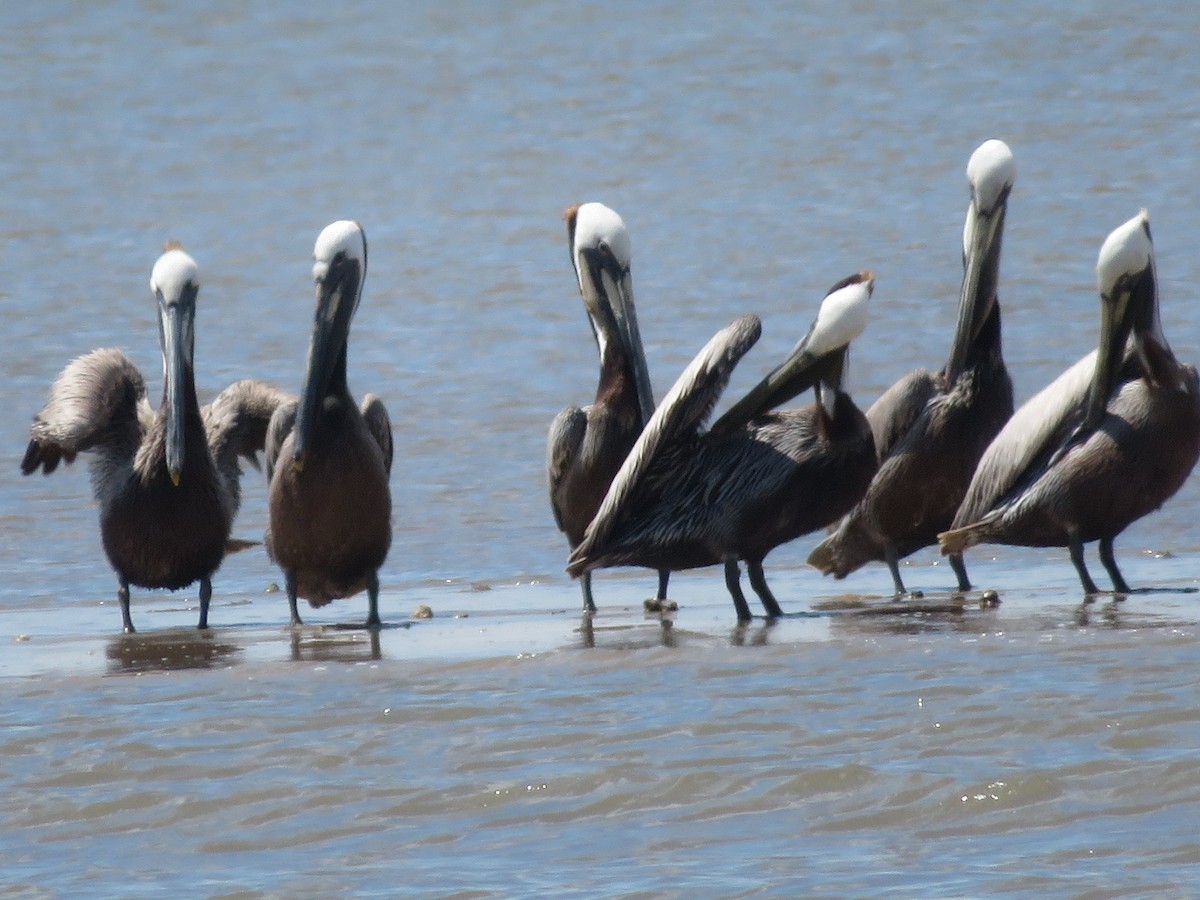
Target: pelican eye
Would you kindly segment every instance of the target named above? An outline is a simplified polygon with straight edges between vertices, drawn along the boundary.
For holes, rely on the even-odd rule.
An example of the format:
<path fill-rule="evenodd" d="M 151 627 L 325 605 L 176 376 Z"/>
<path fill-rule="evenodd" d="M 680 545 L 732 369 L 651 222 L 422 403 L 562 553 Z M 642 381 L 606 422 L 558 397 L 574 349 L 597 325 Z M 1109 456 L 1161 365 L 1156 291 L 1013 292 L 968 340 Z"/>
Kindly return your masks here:
<path fill-rule="evenodd" d="M 622 264 L 609 244 L 606 241 L 602 240 L 598 243 L 597 252 L 602 255 L 604 264 L 606 268 L 610 267 L 616 271 L 622 276 L 629 274 L 631 267 L 627 264 Z"/>

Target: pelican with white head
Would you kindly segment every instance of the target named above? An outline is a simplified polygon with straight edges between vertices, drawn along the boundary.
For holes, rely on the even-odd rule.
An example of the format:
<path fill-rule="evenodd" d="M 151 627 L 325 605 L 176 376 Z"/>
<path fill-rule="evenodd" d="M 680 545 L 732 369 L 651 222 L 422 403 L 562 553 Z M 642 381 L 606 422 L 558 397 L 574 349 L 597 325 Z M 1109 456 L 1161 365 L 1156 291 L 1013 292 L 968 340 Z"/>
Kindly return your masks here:
<path fill-rule="evenodd" d="M 327 226 L 318 236 L 314 249 L 313 277 L 316 284 L 317 303 L 305 382 L 296 421 L 296 438 L 293 448 L 293 465 L 302 469 L 311 439 L 317 405 L 336 382 L 344 384 L 346 379 L 347 345 L 351 321 L 357 310 L 366 273 L 367 249 L 365 235 L 360 225 L 353 220 L 339 220 Z"/>
<path fill-rule="evenodd" d="M 864 270 L 835 284 L 828 292 L 809 331 L 795 346 L 787 358 L 716 422 L 711 430 L 717 432 L 737 427 L 749 419 L 779 406 L 816 385 L 818 400 L 828 415 L 833 416 L 837 393 L 840 389 L 850 343 L 860 335 L 867 325 L 875 278 L 870 271 Z"/>
<path fill-rule="evenodd" d="M 283 569 L 292 625 L 301 625 L 297 602 L 302 597 L 315 608 L 364 590 L 368 592 L 367 628 L 380 627 L 378 571 L 386 559 L 391 541 L 390 471 L 393 447 L 390 418 L 380 399 L 368 393 L 359 407 L 348 389 L 347 365 L 350 325 L 360 303 L 367 266 L 367 243 L 362 227 L 355 221 L 341 219 L 325 227 L 316 239 L 312 272 L 316 294 L 316 308 L 304 382 L 298 403 L 278 411 L 271 421 L 267 445 L 270 523 L 265 542 L 269 555 Z"/>

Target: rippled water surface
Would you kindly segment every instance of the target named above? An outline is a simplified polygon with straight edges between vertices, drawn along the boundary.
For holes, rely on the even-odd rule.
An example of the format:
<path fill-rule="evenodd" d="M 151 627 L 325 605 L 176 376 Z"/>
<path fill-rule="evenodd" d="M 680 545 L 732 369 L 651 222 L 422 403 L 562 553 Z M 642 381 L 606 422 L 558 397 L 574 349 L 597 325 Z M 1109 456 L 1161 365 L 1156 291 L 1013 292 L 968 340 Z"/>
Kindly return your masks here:
<path fill-rule="evenodd" d="M 789 618 L 738 630 L 717 570 L 676 575 L 671 588 L 682 608 L 665 620 L 641 613 L 654 578 L 636 570 L 597 575 L 598 618 L 584 622 L 544 490 L 544 435 L 556 411 L 595 390 L 595 351 L 571 272 L 560 211 L 571 202 L 598 198 L 620 211 L 631 229 L 639 317 L 658 396 L 711 333 L 745 311 L 762 315 L 765 334 L 729 389 L 743 392 L 804 333 L 827 286 L 864 266 L 877 273 L 871 324 L 851 354 L 850 389 L 863 406 L 910 368 L 944 363 L 958 290 L 966 158 L 987 137 L 1007 139 L 1018 158 L 1001 270 L 1006 356 L 1021 400 L 1096 344 L 1095 261 L 1103 235 L 1144 206 L 1152 213 L 1166 331 L 1181 358 L 1200 360 L 1196 148 L 1200 140 L 1200 12 L 1104 2 L 1057 11 L 1042 4 L 892 4 L 867 1 L 835 4 L 347 4 L 302 9 L 228 3 L 8 4 L 0 12 L 0 244 L 5 388 L 0 427 L 11 452 L 0 472 L 0 890 L 20 895 L 649 894 L 1192 896 L 1200 859 L 1200 594 L 1200 499 L 1194 478 L 1165 509 L 1130 528 L 1117 545 L 1128 581 L 1170 590 L 1084 605 L 1065 551 L 988 547 L 967 559 L 977 584 L 1000 591 L 998 609 L 950 599 L 951 575 L 931 550 L 912 556 L 904 576 L 927 601 L 903 616 L 887 611 L 882 565 L 832 583 L 803 566 L 815 536 L 775 551 L 767 570 Z M 239 376 L 299 386 L 311 320 L 310 248 L 322 225 L 345 215 L 362 221 L 370 242 L 370 272 L 351 340 L 351 387 L 383 396 L 395 423 L 395 540 L 382 576 L 383 632 L 336 627 L 363 619 L 364 597 L 312 612 L 293 634 L 274 570 L 259 546 L 229 557 L 216 577 L 211 633 L 195 632 L 196 594 L 133 592 L 137 636 L 123 636 L 84 466 L 23 480 L 16 470 L 30 420 L 63 363 L 94 346 L 123 346 L 157 389 L 159 364 L 148 272 L 165 238 L 179 238 L 202 266 L 196 377 L 206 397 Z M 257 540 L 266 523 L 264 478 L 248 472 L 236 535 Z"/>

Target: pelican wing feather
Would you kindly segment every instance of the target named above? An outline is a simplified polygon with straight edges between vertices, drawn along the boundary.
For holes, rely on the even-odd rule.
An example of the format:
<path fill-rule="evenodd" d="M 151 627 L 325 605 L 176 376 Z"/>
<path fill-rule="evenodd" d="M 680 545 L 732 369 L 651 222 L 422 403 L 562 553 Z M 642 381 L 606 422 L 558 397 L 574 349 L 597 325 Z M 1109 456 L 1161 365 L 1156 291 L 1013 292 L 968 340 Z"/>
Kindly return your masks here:
<path fill-rule="evenodd" d="M 282 405 L 295 401 L 295 397 L 262 381 L 244 379 L 232 383 L 201 410 L 210 449 L 217 464 L 224 471 L 236 470 L 238 457 L 245 458 L 254 468 L 259 468 L 258 453 L 264 450 L 270 421 L 276 410 Z"/>
<path fill-rule="evenodd" d="M 111 454 L 132 460 L 153 417 L 153 413 L 147 401 L 143 377 L 126 355 L 118 349 L 99 349 L 72 360 L 53 384 L 46 405 L 34 418 L 30 441 L 21 465 L 22 472 L 27 475 L 40 468 L 48 475 L 61 461 L 72 462 L 78 453 L 102 446 Z"/>
<path fill-rule="evenodd" d="M 572 553 L 568 570 L 572 575 L 582 574 L 589 558 L 599 554 L 629 508 L 636 505 L 636 495 L 642 481 L 662 449 L 678 439 L 701 428 L 711 414 L 739 361 L 761 336 L 761 323 L 757 316 L 747 314 L 716 333 L 683 371 L 646 425 L 614 479 L 582 542 Z"/>
<path fill-rule="evenodd" d="M 276 407 L 269 421 L 266 434 L 264 451 L 267 477 L 269 483 L 273 479 L 273 475 L 283 444 L 295 425 L 298 409 L 298 400 L 293 399 Z"/>
<path fill-rule="evenodd" d="M 886 460 L 912 430 L 919 417 L 924 413 L 930 401 L 944 386 L 937 374 L 922 369 L 911 372 L 894 383 L 866 410 L 866 416 L 871 428 L 879 458 Z"/>
<path fill-rule="evenodd" d="M 380 398 L 372 393 L 368 393 L 364 397 L 361 406 L 361 413 L 371 434 L 378 444 L 383 454 L 385 470 L 390 474 L 393 457 L 393 439 L 390 418 L 384 405 Z"/>
<path fill-rule="evenodd" d="M 1017 486 L 1026 481 L 1032 471 L 1048 461 L 1081 423 L 1095 366 L 1096 350 L 1079 360 L 1019 408 L 988 447 L 979 463 L 963 501 L 955 517 L 952 530 L 976 523 Z"/>
<path fill-rule="evenodd" d="M 551 504 L 556 523 L 561 531 L 567 531 L 566 519 L 558 501 L 558 488 L 576 460 L 584 441 L 587 428 L 587 412 L 575 405 L 563 409 L 552 422 L 547 441 L 547 470 Z"/>

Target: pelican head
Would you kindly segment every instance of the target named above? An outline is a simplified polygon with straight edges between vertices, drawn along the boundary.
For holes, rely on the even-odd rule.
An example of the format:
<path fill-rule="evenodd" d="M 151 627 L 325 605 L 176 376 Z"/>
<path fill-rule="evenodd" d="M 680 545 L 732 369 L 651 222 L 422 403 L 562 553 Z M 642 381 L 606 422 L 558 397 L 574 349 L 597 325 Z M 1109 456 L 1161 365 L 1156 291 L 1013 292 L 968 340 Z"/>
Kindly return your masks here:
<path fill-rule="evenodd" d="M 995 305 L 1003 230 L 1008 198 L 1016 177 L 1015 161 L 1010 148 L 1001 140 L 988 140 L 975 150 L 968 163 L 967 173 L 971 196 L 964 224 L 963 241 L 963 275 L 957 326 L 950 359 L 946 371 L 947 381 L 952 385 L 962 372 L 970 345 L 979 334 Z"/>
<path fill-rule="evenodd" d="M 1158 316 L 1156 271 L 1148 213 L 1143 210 L 1109 234 L 1100 249 L 1097 265 L 1097 280 L 1101 303 L 1101 326 L 1100 343 L 1088 406 L 1088 424 L 1094 427 L 1102 418 L 1121 366 L 1128 340 L 1132 333 L 1134 348 L 1146 372 L 1153 376 L 1156 370 L 1156 361 L 1163 352 L 1170 353 Z"/>
<path fill-rule="evenodd" d="M 303 468 L 319 408 L 331 388 L 345 385 L 347 344 L 350 324 L 359 303 L 367 265 L 367 246 L 364 231 L 356 221 L 341 220 L 328 225 L 318 236 L 314 249 L 313 277 L 316 285 L 316 309 L 305 380 L 298 409 L 294 432 L 293 465 L 298 471 Z"/>
<path fill-rule="evenodd" d="M 564 215 L 567 224 L 572 262 L 602 358 L 611 340 L 615 339 L 632 366 L 643 422 L 648 420 L 654 409 L 653 396 L 636 314 L 631 277 L 631 248 L 629 235 L 623 220 L 615 211 L 600 203 L 590 202 L 568 208 Z"/>
<path fill-rule="evenodd" d="M 831 416 L 841 382 L 849 344 L 865 330 L 869 315 L 869 301 L 873 292 L 874 276 L 870 271 L 864 270 L 836 283 L 824 297 L 816 318 L 808 333 L 797 343 L 785 361 L 773 370 L 718 422 L 741 423 L 770 410 L 815 386 L 821 403 Z"/>
<path fill-rule="evenodd" d="M 187 376 L 192 370 L 194 347 L 194 319 L 199 283 L 198 266 L 177 242 L 170 242 L 153 267 L 150 285 L 157 301 L 166 408 L 166 459 L 168 472 L 174 485 L 180 484 L 185 450 L 185 423 Z"/>

